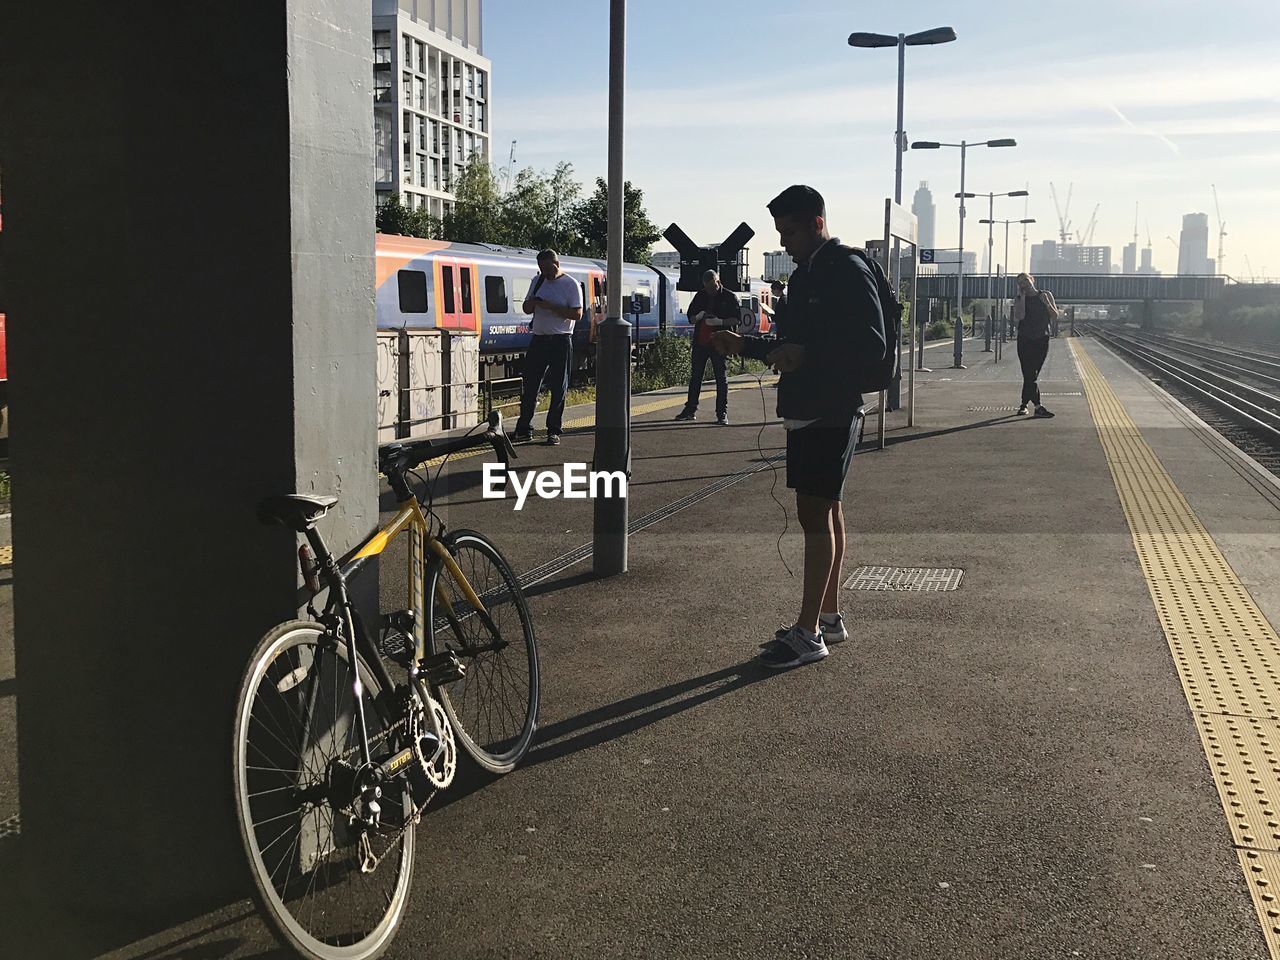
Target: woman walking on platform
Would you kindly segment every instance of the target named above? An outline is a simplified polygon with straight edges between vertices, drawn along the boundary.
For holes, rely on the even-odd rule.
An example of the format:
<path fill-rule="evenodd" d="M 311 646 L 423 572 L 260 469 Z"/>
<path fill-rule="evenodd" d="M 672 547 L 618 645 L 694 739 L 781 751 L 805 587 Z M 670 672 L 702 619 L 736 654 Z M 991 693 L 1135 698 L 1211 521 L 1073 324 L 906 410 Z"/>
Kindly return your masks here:
<path fill-rule="evenodd" d="M 1034 407 L 1034 416 L 1047 418 L 1055 416 L 1043 406 L 1037 381 L 1047 355 L 1053 320 L 1060 315 L 1051 292 L 1037 290 L 1033 279 L 1028 273 L 1020 273 L 1016 279 L 1018 290 L 1013 309 L 1013 315 L 1018 324 L 1017 351 L 1024 379 L 1020 406 L 1017 413 L 1024 416 L 1028 411 L 1028 403 Z"/>

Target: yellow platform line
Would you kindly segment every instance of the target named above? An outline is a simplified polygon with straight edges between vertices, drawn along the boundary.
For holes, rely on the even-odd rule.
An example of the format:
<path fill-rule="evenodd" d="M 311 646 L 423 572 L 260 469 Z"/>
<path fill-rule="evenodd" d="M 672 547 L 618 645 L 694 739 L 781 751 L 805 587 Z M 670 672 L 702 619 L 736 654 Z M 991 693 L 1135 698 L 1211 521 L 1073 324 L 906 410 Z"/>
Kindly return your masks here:
<path fill-rule="evenodd" d="M 1271 956 L 1280 959 L 1280 640 L 1085 350 L 1075 338 L 1068 341 L 1079 367 L 1088 401 L 1149 590 L 1203 744 Z"/>

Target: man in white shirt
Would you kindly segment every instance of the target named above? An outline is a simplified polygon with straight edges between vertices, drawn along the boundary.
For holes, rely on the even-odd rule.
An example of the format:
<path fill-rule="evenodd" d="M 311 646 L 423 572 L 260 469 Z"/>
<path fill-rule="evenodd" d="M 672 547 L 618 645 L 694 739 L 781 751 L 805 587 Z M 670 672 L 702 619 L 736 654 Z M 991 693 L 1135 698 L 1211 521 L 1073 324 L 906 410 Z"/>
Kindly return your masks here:
<path fill-rule="evenodd" d="M 520 415 L 515 430 L 515 440 L 532 440 L 532 420 L 542 382 L 546 378 L 552 395 L 546 421 L 548 445 L 559 445 L 573 350 L 572 339 L 574 323 L 582 317 L 582 295 L 578 282 L 561 271 L 557 252 L 548 248 L 537 255 L 539 271 L 522 306 L 523 313 L 532 315 L 530 346 L 523 363 L 523 386 Z"/>

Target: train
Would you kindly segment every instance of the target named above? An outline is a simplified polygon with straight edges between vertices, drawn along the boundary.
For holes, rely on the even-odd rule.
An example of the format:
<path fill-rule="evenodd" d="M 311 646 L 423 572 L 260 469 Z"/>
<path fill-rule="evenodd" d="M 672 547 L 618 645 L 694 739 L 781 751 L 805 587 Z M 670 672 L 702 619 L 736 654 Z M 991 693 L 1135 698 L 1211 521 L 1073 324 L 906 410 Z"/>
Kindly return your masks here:
<path fill-rule="evenodd" d="M 478 336 L 480 379 L 492 381 L 516 376 L 530 340 L 530 319 L 520 308 L 537 273 L 536 251 L 483 243 L 458 243 L 378 233 L 376 239 L 376 316 L 379 333 L 437 331 Z M 693 328 L 686 311 L 693 294 L 677 290 L 678 272 L 637 263 L 623 265 L 624 312 L 633 325 L 634 354 L 637 360 L 659 335 L 690 336 Z M 606 314 L 606 263 L 601 260 L 561 256 L 561 269 L 580 283 L 584 310 L 574 330 L 574 370 L 588 376 L 594 364 L 597 325 Z M 770 292 L 768 284 L 754 279 L 738 296 L 740 307 L 738 333 L 768 333 Z"/>

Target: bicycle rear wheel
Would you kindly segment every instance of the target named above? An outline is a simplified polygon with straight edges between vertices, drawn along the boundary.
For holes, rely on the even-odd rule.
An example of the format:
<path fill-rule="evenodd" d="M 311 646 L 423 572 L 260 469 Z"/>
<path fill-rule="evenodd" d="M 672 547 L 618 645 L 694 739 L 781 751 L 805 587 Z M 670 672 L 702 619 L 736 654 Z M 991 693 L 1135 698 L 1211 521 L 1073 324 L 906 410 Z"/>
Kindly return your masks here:
<path fill-rule="evenodd" d="M 455 737 L 482 768 L 495 773 L 508 773 L 528 751 L 535 730 L 539 703 L 539 670 L 535 632 L 523 592 L 508 562 L 488 539 L 473 530 L 458 530 L 447 536 L 443 542 L 489 614 L 489 623 L 479 616 L 453 577 L 437 559 L 429 566 L 426 588 L 427 608 L 426 640 L 429 655 L 451 650 L 467 669 L 464 678 L 438 688 L 442 704 L 454 728 Z"/>
<path fill-rule="evenodd" d="M 314 622 L 296 621 L 278 625 L 258 643 L 242 681 L 235 718 L 233 765 L 237 819 L 254 882 L 256 898 L 282 943 L 314 960 L 371 960 L 384 952 L 394 936 L 407 904 L 414 853 L 414 828 L 402 829 L 414 812 L 409 787 L 405 779 L 385 784 L 381 801 L 383 827 L 370 831 L 349 824 L 352 770 L 362 763 L 354 711 L 353 682 L 358 670 L 371 752 L 376 757 L 401 744 L 405 738 L 400 729 L 388 734 L 388 722 L 374 703 L 381 687 L 361 657 L 353 669 L 343 644 Z M 379 858 L 375 870 L 364 872 L 371 856 Z"/>

